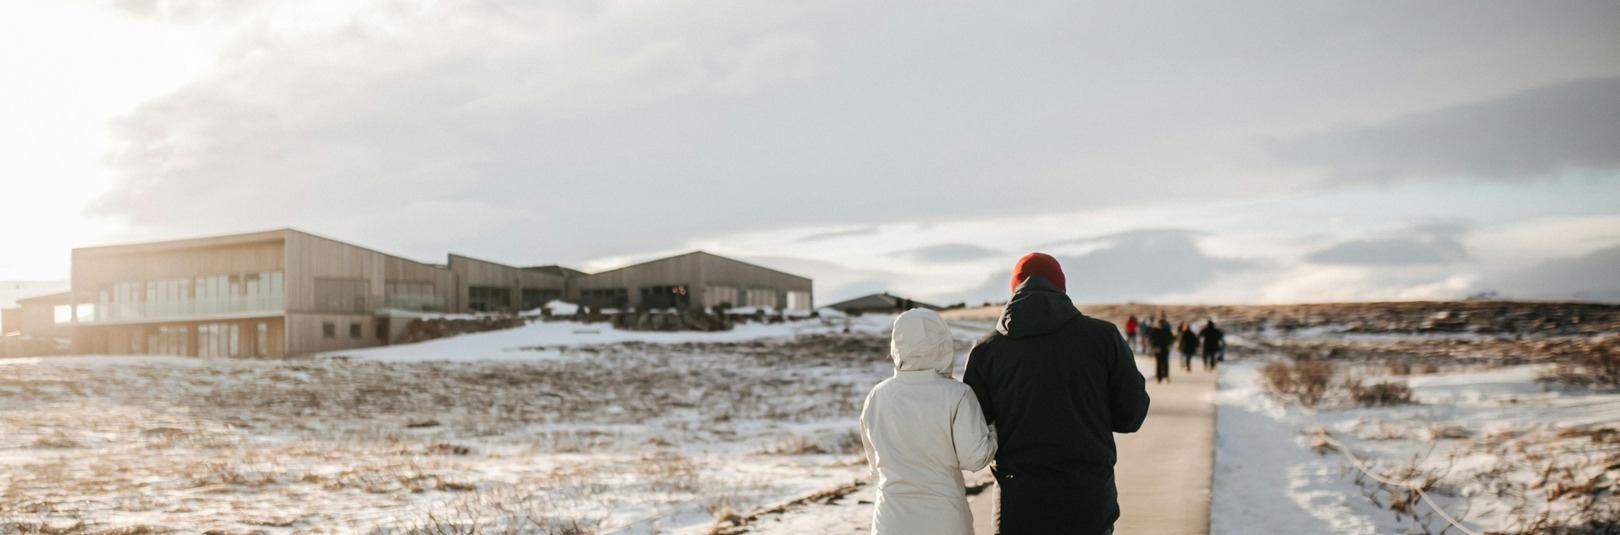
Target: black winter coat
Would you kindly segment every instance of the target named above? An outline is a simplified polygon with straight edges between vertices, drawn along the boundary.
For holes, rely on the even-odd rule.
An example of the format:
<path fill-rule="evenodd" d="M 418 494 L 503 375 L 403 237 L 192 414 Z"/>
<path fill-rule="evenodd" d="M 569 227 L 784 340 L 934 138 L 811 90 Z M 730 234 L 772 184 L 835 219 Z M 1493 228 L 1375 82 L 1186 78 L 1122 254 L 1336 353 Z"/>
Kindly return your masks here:
<path fill-rule="evenodd" d="M 1042 278 L 1034 275 L 1020 285 L 1005 308 L 996 331 L 982 339 L 971 351 L 963 379 L 974 391 L 989 423 L 995 424 L 999 445 L 992 468 L 1000 490 L 996 527 L 1001 534 L 1103 533 L 1120 516 L 1113 471 L 1117 456 L 1113 433 L 1137 432 L 1146 417 L 1149 402 L 1144 379 L 1136 367 L 1131 350 L 1114 324 L 1082 315 L 1064 293 Z"/>
<path fill-rule="evenodd" d="M 1178 339 L 1179 349 L 1182 354 L 1187 355 L 1193 355 L 1197 353 L 1200 345 L 1199 337 L 1195 333 L 1189 330 L 1179 332 Z"/>

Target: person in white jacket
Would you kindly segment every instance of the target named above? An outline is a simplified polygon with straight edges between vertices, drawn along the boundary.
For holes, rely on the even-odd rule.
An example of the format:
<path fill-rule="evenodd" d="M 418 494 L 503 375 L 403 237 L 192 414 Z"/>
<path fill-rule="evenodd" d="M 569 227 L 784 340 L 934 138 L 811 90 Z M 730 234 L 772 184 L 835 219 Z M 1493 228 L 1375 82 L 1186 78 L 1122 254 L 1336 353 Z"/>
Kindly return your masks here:
<path fill-rule="evenodd" d="M 973 520 L 965 497 L 963 471 L 981 470 L 993 459 L 996 447 L 993 429 L 988 427 L 972 388 L 951 378 L 955 354 L 954 340 L 947 324 L 935 311 L 914 309 L 899 315 L 894 324 L 890 353 L 895 365 L 894 376 L 878 384 L 867 397 L 861 415 L 861 433 L 871 473 L 878 488 L 873 519 L 872 535 L 973 535 Z"/>

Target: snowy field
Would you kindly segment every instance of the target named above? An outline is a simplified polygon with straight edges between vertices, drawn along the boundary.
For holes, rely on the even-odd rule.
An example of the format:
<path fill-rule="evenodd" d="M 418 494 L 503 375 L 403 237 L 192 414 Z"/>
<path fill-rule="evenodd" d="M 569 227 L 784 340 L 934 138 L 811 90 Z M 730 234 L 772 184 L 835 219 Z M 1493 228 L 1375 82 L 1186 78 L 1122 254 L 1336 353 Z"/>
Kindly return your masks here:
<path fill-rule="evenodd" d="M 535 323 L 523 328 L 296 360 L 263 361 L 99 356 L 0 361 L 0 526 L 0 532 L 105 533 L 217 532 L 221 533 L 448 532 L 476 525 L 484 533 L 522 527 L 532 533 L 703 533 L 719 518 L 856 480 L 864 474 L 856 428 L 859 405 L 870 386 L 888 376 L 886 317 L 856 319 L 848 335 L 842 322 L 747 325 L 722 333 L 619 332 L 602 325 Z"/>
<path fill-rule="evenodd" d="M 1537 379 L 1555 371 L 1554 359 L 1619 342 L 1613 334 L 1536 337 L 1393 335 L 1356 335 L 1315 328 L 1286 337 L 1250 337 L 1251 357 L 1221 369 L 1211 530 L 1215 534 L 1284 533 L 1462 533 L 1407 487 L 1379 482 L 1355 468 L 1358 462 L 1372 473 L 1392 481 L 1417 484 L 1438 505 L 1471 533 L 1620 533 L 1620 403 L 1620 391 L 1570 387 Z M 1312 408 L 1293 398 L 1268 394 L 1263 364 L 1303 352 L 1333 364 L 1334 375 L 1321 401 Z M 1358 403 L 1344 381 L 1354 378 L 1364 385 L 1385 382 L 1407 386 L 1411 401 L 1387 405 Z"/>
<path fill-rule="evenodd" d="M 845 324 L 842 320 L 747 325 L 717 333 L 626 332 L 599 325 L 554 322 L 414 344 L 271 361 L 111 356 L 0 360 L 0 532 L 51 533 L 708 533 L 722 520 L 752 516 L 752 533 L 848 533 L 868 529 L 872 488 L 826 494 L 865 478 L 856 429 L 859 404 L 870 387 L 888 376 L 887 317 L 866 317 Z M 1471 533 L 1613 533 L 1620 508 L 1620 391 L 1539 380 L 1575 359 L 1619 344 L 1620 311 L 1559 305 L 1422 304 L 1171 308 L 1171 318 L 1218 317 L 1232 337 L 1231 357 L 1220 374 L 1211 533 L 1461 533 L 1409 492 L 1361 474 L 1351 454 L 1380 477 L 1415 483 Z M 1328 362 L 1331 375 L 1314 406 L 1267 390 L 1270 363 Z M 995 311 L 953 313 L 960 360 Z M 1081 308 L 1116 323 L 1145 305 Z M 1382 382 L 1398 386 L 1389 405 L 1356 400 Z M 782 503 L 798 503 L 783 514 L 767 512 Z"/>

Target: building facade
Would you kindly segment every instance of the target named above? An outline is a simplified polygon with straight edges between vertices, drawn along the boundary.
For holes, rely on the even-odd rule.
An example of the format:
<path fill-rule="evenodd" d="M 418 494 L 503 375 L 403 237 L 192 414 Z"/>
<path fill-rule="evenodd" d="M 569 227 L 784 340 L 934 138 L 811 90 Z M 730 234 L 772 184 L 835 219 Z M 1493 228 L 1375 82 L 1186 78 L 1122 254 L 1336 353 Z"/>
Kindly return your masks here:
<path fill-rule="evenodd" d="M 22 306 L 6 313 L 6 324 L 17 323 L 20 331 L 6 336 L 8 346 L 35 354 L 70 352 L 85 354 L 158 354 L 206 357 L 282 357 L 384 345 L 399 340 L 410 320 L 430 314 L 457 312 L 512 312 L 538 308 L 550 300 L 565 299 L 599 308 L 688 309 L 696 307 L 796 311 L 811 310 L 812 280 L 699 251 L 594 274 L 553 266 L 524 269 L 452 253 L 444 265 L 427 264 L 292 229 L 223 236 L 73 249 L 70 292 L 18 301 Z M 32 346 L 10 342 L 28 340 Z"/>
<path fill-rule="evenodd" d="M 68 291 L 17 300 L 17 307 L 0 310 L 0 356 L 14 357 L 63 354 L 71 352 L 74 332 L 71 327 L 71 320 L 76 313 L 89 312 L 88 308 L 72 306 L 72 295 Z"/>
<path fill-rule="evenodd" d="M 455 276 L 451 271 L 292 229 L 247 234 L 140 244 L 82 248 L 73 250 L 72 298 L 75 309 L 89 309 L 72 317 L 76 350 L 83 353 L 160 354 L 211 357 L 275 357 L 381 345 L 397 337 L 411 314 L 460 310 Z"/>
<path fill-rule="evenodd" d="M 565 277 L 556 274 L 519 268 L 459 255 L 450 254 L 448 268 L 457 276 L 459 297 L 463 310 L 475 312 L 518 311 L 535 309 L 552 300 L 561 299 L 565 292 Z"/>
<path fill-rule="evenodd" d="M 747 308 L 761 310 L 808 311 L 812 309 L 813 283 L 811 279 L 701 251 L 697 251 L 570 279 L 567 293 L 571 301 L 595 308 L 618 309 L 633 308 L 638 310 Z"/>

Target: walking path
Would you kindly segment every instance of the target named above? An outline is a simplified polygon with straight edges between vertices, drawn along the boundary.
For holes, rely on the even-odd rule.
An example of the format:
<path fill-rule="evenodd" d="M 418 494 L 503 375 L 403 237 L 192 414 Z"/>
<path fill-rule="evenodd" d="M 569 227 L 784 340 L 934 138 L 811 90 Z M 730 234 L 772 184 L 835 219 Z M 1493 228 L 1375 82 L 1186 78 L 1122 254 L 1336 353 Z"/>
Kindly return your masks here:
<path fill-rule="evenodd" d="M 1153 384 L 1151 359 L 1138 359 L 1138 366 L 1145 371 L 1151 402 L 1149 415 L 1139 433 L 1115 435 L 1119 457 L 1116 476 L 1122 513 L 1115 530 L 1116 535 L 1152 534 L 1208 534 L 1211 479 L 1213 471 L 1215 374 L 1203 372 L 1196 360 L 1191 374 L 1174 367 L 1169 384 Z M 970 499 L 977 534 L 992 534 L 993 490 Z"/>
<path fill-rule="evenodd" d="M 1153 365 L 1151 359 L 1137 358 L 1138 368 L 1144 372 L 1152 400 L 1149 415 L 1139 433 L 1115 435 L 1119 457 L 1116 472 L 1122 515 L 1116 525 L 1116 535 L 1153 534 L 1208 534 L 1215 430 L 1215 374 L 1202 371 L 1197 360 L 1192 373 L 1182 372 L 1176 355 L 1171 384 L 1152 383 Z M 870 529 L 873 489 L 869 485 L 852 494 L 822 505 L 804 508 L 763 519 L 746 531 L 756 534 L 819 533 L 825 534 L 864 533 Z M 969 498 L 977 534 L 991 534 L 995 486 Z M 978 325 L 957 321 L 952 324 L 965 332 L 977 330 Z"/>

